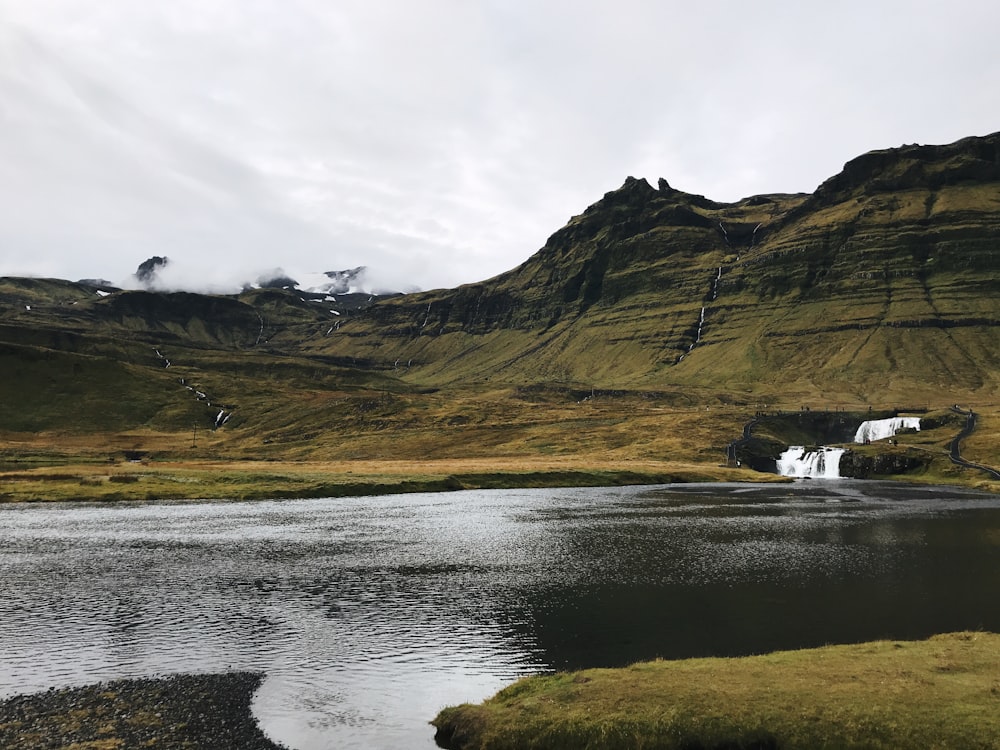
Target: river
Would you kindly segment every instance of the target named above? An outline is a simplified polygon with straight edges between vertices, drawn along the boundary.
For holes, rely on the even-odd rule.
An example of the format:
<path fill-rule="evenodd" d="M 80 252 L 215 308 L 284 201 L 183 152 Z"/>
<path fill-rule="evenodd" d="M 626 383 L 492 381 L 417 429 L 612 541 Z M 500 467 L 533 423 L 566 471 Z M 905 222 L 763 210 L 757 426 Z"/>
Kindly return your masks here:
<path fill-rule="evenodd" d="M 445 705 L 483 699 L 520 675 L 568 668 L 623 665 L 639 659 L 741 654 L 878 638 L 916 638 L 957 629 L 1000 629 L 1000 497 L 962 490 L 843 480 L 782 485 L 716 485 L 492 491 L 270 502 L 0 506 L 0 644 L 0 696 L 115 678 L 235 669 L 263 672 L 267 677 L 255 698 L 254 713 L 269 736 L 293 749 L 434 747 L 429 720 Z"/>

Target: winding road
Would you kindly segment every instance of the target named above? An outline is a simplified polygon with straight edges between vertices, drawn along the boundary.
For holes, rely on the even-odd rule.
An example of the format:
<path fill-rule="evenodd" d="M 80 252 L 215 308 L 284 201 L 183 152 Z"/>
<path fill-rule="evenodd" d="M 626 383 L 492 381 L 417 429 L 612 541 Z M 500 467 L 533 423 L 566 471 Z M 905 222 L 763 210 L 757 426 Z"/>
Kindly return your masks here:
<path fill-rule="evenodd" d="M 970 435 L 976 429 L 976 416 L 973 410 L 965 411 L 956 405 L 951 407 L 951 411 L 957 414 L 966 416 L 966 424 L 951 442 L 949 448 L 949 457 L 952 463 L 959 466 L 986 472 L 993 480 L 1000 480 L 1000 471 L 990 467 L 968 461 L 962 457 L 960 451 L 961 441 Z M 727 463 L 737 463 L 736 456 L 737 448 L 750 440 L 752 431 L 759 420 L 759 416 L 755 416 L 744 425 L 742 437 L 731 442 L 727 447 Z"/>
<path fill-rule="evenodd" d="M 994 480 L 1000 480 L 1000 472 L 992 468 L 971 462 L 962 458 L 960 452 L 960 447 L 961 441 L 975 430 L 976 424 L 976 416 L 973 410 L 965 411 L 956 405 L 950 408 L 954 413 L 966 416 L 966 425 L 951 442 L 949 451 L 949 455 L 951 462 L 961 467 L 971 468 L 983 471 L 990 475 Z"/>

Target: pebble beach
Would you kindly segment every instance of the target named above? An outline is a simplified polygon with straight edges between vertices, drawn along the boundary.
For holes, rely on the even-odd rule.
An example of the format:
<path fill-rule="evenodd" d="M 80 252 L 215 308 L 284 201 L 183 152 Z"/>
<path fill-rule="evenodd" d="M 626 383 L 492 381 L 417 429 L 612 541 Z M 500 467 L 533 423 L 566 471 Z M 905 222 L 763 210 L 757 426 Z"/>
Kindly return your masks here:
<path fill-rule="evenodd" d="M 251 713 L 251 699 L 263 676 L 253 673 L 233 672 L 207 675 L 179 675 L 162 678 L 120 680 L 82 687 L 50 690 L 39 693 L 16 696 L 0 701 L 0 746 L 6 750 L 122 750 L 134 748 L 195 749 L 288 750 L 266 738 Z"/>

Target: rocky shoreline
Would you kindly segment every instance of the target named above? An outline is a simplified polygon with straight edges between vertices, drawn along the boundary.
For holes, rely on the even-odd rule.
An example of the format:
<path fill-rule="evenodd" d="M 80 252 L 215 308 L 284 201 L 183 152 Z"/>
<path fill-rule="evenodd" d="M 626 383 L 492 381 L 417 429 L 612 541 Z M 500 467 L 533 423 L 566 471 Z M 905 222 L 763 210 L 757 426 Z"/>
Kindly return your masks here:
<path fill-rule="evenodd" d="M 139 747 L 205 749 L 286 750 L 263 735 L 251 713 L 251 697 L 263 678 L 257 673 L 233 672 L 224 674 L 180 675 L 163 678 L 118 680 L 79 688 L 53 689 L 40 693 L 16 696 L 0 701 L 0 746 L 6 750 L 26 750 L 84 748 L 96 750 L 120 750 Z"/>

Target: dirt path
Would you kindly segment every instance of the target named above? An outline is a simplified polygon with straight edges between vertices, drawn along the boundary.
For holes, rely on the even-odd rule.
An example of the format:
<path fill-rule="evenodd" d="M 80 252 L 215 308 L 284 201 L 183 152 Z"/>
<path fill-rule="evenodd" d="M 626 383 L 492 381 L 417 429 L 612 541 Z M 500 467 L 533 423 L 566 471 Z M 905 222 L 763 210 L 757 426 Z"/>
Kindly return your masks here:
<path fill-rule="evenodd" d="M 952 463 L 963 467 L 975 469 L 983 471 L 990 475 L 994 480 L 1000 480 L 1000 472 L 992 468 L 982 465 L 970 462 L 962 458 L 960 452 L 960 447 L 961 441 L 975 430 L 976 424 L 976 414 L 970 409 L 968 412 L 964 411 L 957 406 L 953 406 L 952 411 L 958 414 L 962 414 L 966 416 L 966 425 L 952 441 L 950 445 L 950 449 L 949 453 Z"/>

